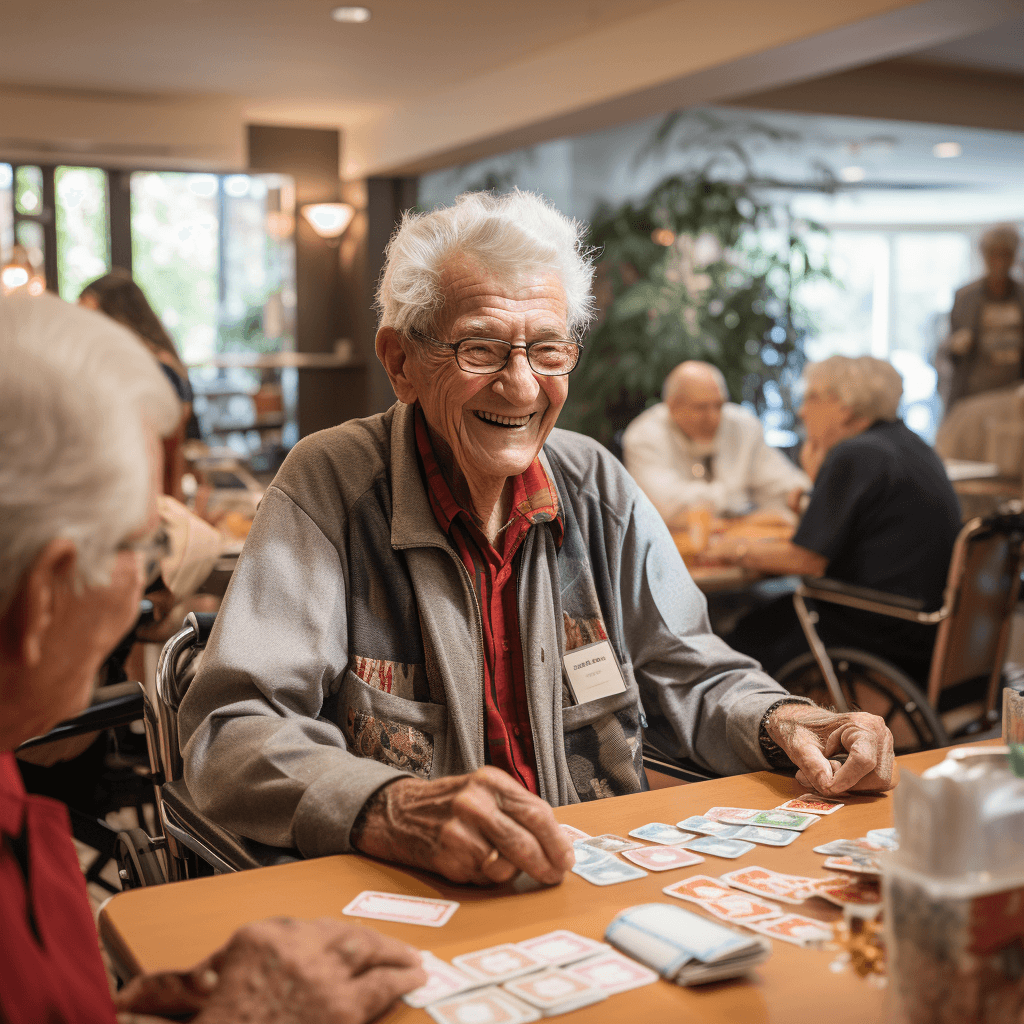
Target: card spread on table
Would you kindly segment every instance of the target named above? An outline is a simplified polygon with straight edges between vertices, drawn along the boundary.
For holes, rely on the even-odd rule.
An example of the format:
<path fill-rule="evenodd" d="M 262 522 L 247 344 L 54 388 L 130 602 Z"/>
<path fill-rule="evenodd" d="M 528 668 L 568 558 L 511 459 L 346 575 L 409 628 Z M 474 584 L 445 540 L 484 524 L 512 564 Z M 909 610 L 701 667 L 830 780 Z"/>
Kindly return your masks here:
<path fill-rule="evenodd" d="M 426 951 L 421 951 L 422 965 L 428 976 L 427 983 L 403 996 L 403 1000 L 411 1007 L 422 1008 L 428 1004 L 478 985 L 479 983 L 453 966 Z"/>
<path fill-rule="evenodd" d="M 716 836 L 723 838 L 733 838 L 735 834 L 742 826 L 726 824 L 703 816 L 691 816 L 676 823 L 676 827 L 682 830 Z"/>
<path fill-rule="evenodd" d="M 774 919 L 752 922 L 748 927 L 762 934 L 801 946 L 816 945 L 833 939 L 832 927 L 814 919 L 791 913 Z"/>
<path fill-rule="evenodd" d="M 864 854 L 857 856 L 830 856 L 825 858 L 824 867 L 828 870 L 838 870 L 872 876 L 879 876 L 882 870 L 880 865 L 872 856 Z"/>
<path fill-rule="evenodd" d="M 434 899 L 375 891 L 363 891 L 341 911 L 346 915 L 400 923 L 440 927 L 445 925 L 460 904 L 455 901 Z"/>
<path fill-rule="evenodd" d="M 549 965 L 544 960 L 512 943 L 506 943 L 451 958 L 452 963 L 469 976 L 488 983 L 500 983 Z"/>
<path fill-rule="evenodd" d="M 657 973 L 616 951 L 611 950 L 565 968 L 568 973 L 609 995 L 637 988 L 657 981 L 659 977 Z"/>
<path fill-rule="evenodd" d="M 899 846 L 899 836 L 896 828 L 884 828 L 867 831 L 865 838 L 870 842 L 887 850 L 898 850 Z"/>
<path fill-rule="evenodd" d="M 710 808 L 703 817 L 727 824 L 736 824 L 740 825 L 747 824 L 758 815 L 764 813 L 761 809 L 757 809 L 718 806 Z"/>
<path fill-rule="evenodd" d="M 642 868 L 652 871 L 661 871 L 690 866 L 704 862 L 704 858 L 695 853 L 677 847 L 663 846 L 656 846 L 623 852 L 622 856 Z"/>
<path fill-rule="evenodd" d="M 880 884 L 876 879 L 862 877 L 854 879 L 837 878 L 831 882 L 821 882 L 816 887 L 815 895 L 841 907 L 874 907 L 880 905 L 882 900 Z"/>
<path fill-rule="evenodd" d="M 804 812 L 820 815 L 829 815 L 844 807 L 844 803 L 810 793 L 806 793 L 797 798 L 789 800 L 778 806 L 775 810 L 786 810 L 800 813 Z"/>
<path fill-rule="evenodd" d="M 646 872 L 637 867 L 609 856 L 606 860 L 590 864 L 577 864 L 572 871 L 594 885 L 610 885 L 646 877 Z"/>
<path fill-rule="evenodd" d="M 440 1024 L 527 1024 L 540 1019 L 541 1013 L 498 987 L 487 987 L 441 1000 L 426 1007 L 427 1012 Z"/>
<path fill-rule="evenodd" d="M 782 911 L 775 905 L 753 896 L 734 891 L 730 896 L 704 901 L 698 904 L 722 919 L 739 923 L 745 923 L 780 916 Z"/>
<path fill-rule="evenodd" d="M 615 860 L 614 855 L 589 846 L 577 844 L 574 847 L 574 853 L 577 867 L 584 867 L 603 862 Z"/>
<path fill-rule="evenodd" d="M 573 845 L 582 845 L 591 847 L 595 849 L 609 853 L 616 853 L 623 850 L 639 848 L 642 844 L 613 834 L 603 834 L 598 836 L 583 840 L 579 840 Z"/>
<path fill-rule="evenodd" d="M 731 838 L 723 838 L 716 836 L 706 836 L 686 843 L 685 849 L 722 858 L 735 859 L 755 849 L 755 844 Z"/>
<path fill-rule="evenodd" d="M 607 950 L 606 944 L 566 930 L 557 930 L 540 936 L 517 943 L 518 947 L 548 964 L 554 966 L 561 966 L 578 961 L 594 954 Z"/>
<path fill-rule="evenodd" d="M 784 846 L 788 845 L 797 839 L 801 833 L 793 830 L 755 825 L 739 826 L 739 831 L 735 834 L 734 839 L 773 846 Z"/>
<path fill-rule="evenodd" d="M 629 831 L 629 836 L 664 845 L 677 845 L 697 837 L 693 834 L 689 834 L 681 831 L 674 826 L 659 822 L 652 822 Z"/>
<path fill-rule="evenodd" d="M 784 902 L 798 904 L 816 893 L 815 886 L 822 880 L 805 877 L 785 875 L 757 865 L 724 873 L 720 879 L 732 887 L 761 896 L 765 896 Z"/>
<path fill-rule="evenodd" d="M 746 824 L 764 826 L 802 831 L 821 819 L 816 815 L 804 813 L 804 814 L 781 810 L 767 810 L 759 813 L 750 819 Z"/>
<path fill-rule="evenodd" d="M 606 992 L 589 984 L 581 978 L 557 967 L 549 967 L 542 971 L 504 984 L 503 988 L 519 999 L 539 1009 L 547 1016 L 571 1011 L 607 998 Z"/>
<path fill-rule="evenodd" d="M 671 896 L 697 903 L 703 903 L 709 900 L 726 897 L 732 895 L 734 891 L 728 885 L 713 877 L 705 875 L 693 875 L 688 878 L 671 884 L 663 888 L 663 892 Z"/>
<path fill-rule="evenodd" d="M 840 856 L 854 856 L 871 855 L 882 851 L 884 847 L 869 838 L 865 837 L 851 840 L 847 839 L 834 840 L 813 848 L 815 853 Z"/>
<path fill-rule="evenodd" d="M 573 826 L 565 824 L 560 824 L 559 827 L 568 838 L 573 841 L 592 838 L 591 835 Z"/>

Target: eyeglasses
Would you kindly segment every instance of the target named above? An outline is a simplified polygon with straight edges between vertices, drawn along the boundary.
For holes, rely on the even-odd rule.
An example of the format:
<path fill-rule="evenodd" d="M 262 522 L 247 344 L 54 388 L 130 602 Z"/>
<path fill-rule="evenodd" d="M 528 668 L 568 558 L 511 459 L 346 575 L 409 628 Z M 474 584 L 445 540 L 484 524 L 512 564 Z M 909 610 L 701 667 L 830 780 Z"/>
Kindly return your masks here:
<path fill-rule="evenodd" d="M 535 341 L 522 346 L 513 346 L 510 342 L 481 338 L 466 338 L 454 343 L 441 342 L 413 329 L 408 333 L 433 344 L 453 350 L 458 366 L 464 371 L 475 374 L 491 374 L 499 372 L 508 364 L 513 348 L 524 350 L 530 367 L 537 374 L 547 376 L 557 376 L 569 374 L 577 364 L 582 344 L 570 340 L 556 339 Z"/>
<path fill-rule="evenodd" d="M 136 553 L 139 558 L 145 583 L 147 587 L 156 581 L 160 574 L 160 562 L 170 554 L 170 538 L 164 526 L 160 525 L 157 529 L 142 537 L 134 540 L 124 542 L 118 546 L 117 551 L 131 551 Z"/>

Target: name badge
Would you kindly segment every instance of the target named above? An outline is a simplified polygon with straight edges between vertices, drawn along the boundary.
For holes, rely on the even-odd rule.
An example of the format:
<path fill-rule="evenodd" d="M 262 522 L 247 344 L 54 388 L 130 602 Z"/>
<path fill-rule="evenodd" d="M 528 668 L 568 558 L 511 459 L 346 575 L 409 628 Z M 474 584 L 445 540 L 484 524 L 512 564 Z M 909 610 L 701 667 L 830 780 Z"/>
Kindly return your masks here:
<path fill-rule="evenodd" d="M 602 641 L 574 649 L 564 656 L 563 662 L 570 689 L 577 704 L 583 704 L 605 696 L 625 692 L 626 685 L 609 640 Z"/>

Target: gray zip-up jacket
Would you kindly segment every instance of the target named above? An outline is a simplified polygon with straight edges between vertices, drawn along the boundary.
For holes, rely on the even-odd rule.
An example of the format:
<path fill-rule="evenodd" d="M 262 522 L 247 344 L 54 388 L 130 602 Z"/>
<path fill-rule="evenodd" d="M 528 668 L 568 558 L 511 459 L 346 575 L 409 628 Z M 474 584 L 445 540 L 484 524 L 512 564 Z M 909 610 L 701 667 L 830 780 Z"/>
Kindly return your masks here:
<path fill-rule="evenodd" d="M 351 826 L 366 800 L 383 784 L 407 774 L 431 778 L 468 772 L 485 764 L 482 625 L 470 576 L 431 510 L 418 462 L 411 406 L 397 404 L 386 413 L 316 433 L 297 444 L 262 500 L 197 675 L 181 704 L 179 720 L 187 786 L 202 810 L 227 827 L 271 845 L 296 846 L 306 857 L 348 851 Z M 726 774 L 768 768 L 757 738 L 761 716 L 786 691 L 710 631 L 704 599 L 690 578 L 660 516 L 613 456 L 587 437 L 554 429 L 541 455 L 564 515 L 564 539 L 558 547 L 550 525 L 532 526 L 518 556 L 518 609 L 541 797 L 555 806 L 646 789 L 641 757 L 642 726 L 660 748 Z M 626 691 L 575 705 L 563 678 L 563 655 L 607 635 L 625 679 Z"/>

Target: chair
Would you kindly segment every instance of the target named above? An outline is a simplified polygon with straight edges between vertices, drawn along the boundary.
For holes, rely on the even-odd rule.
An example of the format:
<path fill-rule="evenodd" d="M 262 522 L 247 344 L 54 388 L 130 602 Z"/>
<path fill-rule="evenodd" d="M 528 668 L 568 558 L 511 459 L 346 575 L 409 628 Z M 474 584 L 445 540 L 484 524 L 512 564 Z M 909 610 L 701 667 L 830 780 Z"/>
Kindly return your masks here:
<path fill-rule="evenodd" d="M 941 608 L 925 612 L 923 602 L 827 579 L 805 579 L 792 598 L 811 651 L 790 661 L 775 674 L 778 681 L 792 692 L 834 705 L 840 712 L 855 708 L 881 715 L 893 733 L 897 754 L 947 745 L 951 736 L 984 731 L 998 722 L 1001 681 L 1012 616 L 1018 598 L 1024 551 L 1024 515 L 1016 511 L 970 520 L 963 527 L 954 546 Z M 866 651 L 840 647 L 826 648 L 816 630 L 817 614 L 806 606 L 809 599 L 894 617 L 911 622 L 938 626 L 925 692 L 895 665 Z"/>

